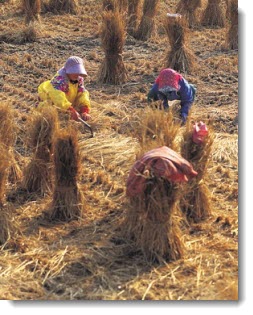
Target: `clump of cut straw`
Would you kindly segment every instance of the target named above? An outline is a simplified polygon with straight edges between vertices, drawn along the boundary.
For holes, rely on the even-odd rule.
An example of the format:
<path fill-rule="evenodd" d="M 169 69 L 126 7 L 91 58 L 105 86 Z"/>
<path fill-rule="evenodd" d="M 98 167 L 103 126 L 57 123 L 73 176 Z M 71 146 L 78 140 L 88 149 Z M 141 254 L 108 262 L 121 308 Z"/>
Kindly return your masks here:
<path fill-rule="evenodd" d="M 166 59 L 166 67 L 172 68 L 177 71 L 191 73 L 195 65 L 195 57 L 188 45 L 188 38 L 189 30 L 188 25 L 185 19 L 180 17 L 166 17 L 166 20 L 164 22 L 164 26 L 166 30 L 171 48 Z"/>
<path fill-rule="evenodd" d="M 225 19 L 220 4 L 221 1 L 219 0 L 208 0 L 207 6 L 203 13 L 201 21 L 201 24 L 204 26 L 214 28 L 221 28 L 225 26 Z"/>
<path fill-rule="evenodd" d="M 42 0 L 22 0 L 22 5 L 24 10 L 25 16 L 25 23 L 28 24 L 35 21 L 40 22 L 41 1 Z"/>
<path fill-rule="evenodd" d="M 23 27 L 18 31 L 14 33 L 13 31 L 9 31 L 4 33 L 0 36 L 0 40 L 2 40 L 8 42 L 8 43 L 21 44 L 29 42 L 36 42 L 41 33 L 42 27 L 41 29 L 41 24 L 37 23 L 39 22 L 33 21 L 35 22 L 30 22 L 28 26 Z"/>
<path fill-rule="evenodd" d="M 159 0 L 144 0 L 142 17 L 138 28 L 134 36 L 136 39 L 141 40 L 147 40 L 151 37 L 154 27 L 154 19 L 157 13 L 158 8 Z"/>
<path fill-rule="evenodd" d="M 189 222 L 198 222 L 207 219 L 211 214 L 211 194 L 208 185 L 209 178 L 207 170 L 208 164 L 211 157 L 212 146 L 214 139 L 214 134 L 211 128 L 210 128 L 207 136 L 202 144 L 198 144 L 194 143 L 192 139 L 193 129 L 191 124 L 188 120 L 183 138 L 181 152 L 182 156 L 190 162 L 198 173 L 196 177 L 186 184 L 185 183 L 184 187 L 182 191 L 181 201 L 180 205 L 181 209 L 186 216 Z"/>
<path fill-rule="evenodd" d="M 124 83 L 127 79 L 127 71 L 124 65 L 122 54 L 125 41 L 126 34 L 125 29 L 125 23 L 123 19 L 121 14 L 117 11 L 114 12 L 110 11 L 105 11 L 103 14 L 103 20 L 102 24 L 101 37 L 102 47 L 105 53 L 105 57 L 102 63 L 99 73 L 98 77 L 98 81 L 105 83 L 109 83 L 117 85 Z"/>
<path fill-rule="evenodd" d="M 232 0 L 230 1 L 229 10 L 230 26 L 228 31 L 227 33 L 226 44 L 227 48 L 233 50 L 238 49 L 238 1 L 236 0 Z"/>
<path fill-rule="evenodd" d="M 142 148 L 141 154 L 145 153 L 142 151 L 147 151 L 155 147 L 164 146 L 164 145 L 176 151 L 179 147 L 179 142 L 177 137 L 180 127 L 180 123 L 174 119 L 173 110 L 166 112 L 162 110 L 150 108 L 147 108 L 141 116 L 141 118 L 138 124 L 135 128 L 135 132 L 134 136 L 139 140 Z"/>
<path fill-rule="evenodd" d="M 185 18 L 188 22 L 190 28 L 192 28 L 196 27 L 199 23 L 198 21 L 197 10 L 201 5 L 201 0 L 180 0 L 177 6 L 176 11 L 178 13 L 185 17 Z"/>
<path fill-rule="evenodd" d="M 137 28 L 137 24 L 139 19 L 140 9 L 140 0 L 132 0 L 128 1 L 128 15 L 127 30 L 130 35 L 134 36 L 135 33 Z"/>
<path fill-rule="evenodd" d="M 51 162 L 53 140 L 58 127 L 58 118 L 56 109 L 52 107 L 46 107 L 39 113 L 34 113 L 34 116 L 32 118 L 30 132 L 30 143 L 32 147 L 33 151 L 33 156 L 30 162 L 26 168 L 24 174 L 22 185 L 28 192 L 35 192 L 43 195 L 51 189 L 52 185 L 52 160 Z"/>
<path fill-rule="evenodd" d="M 127 8 L 127 4 L 128 0 L 103 0 L 102 2 L 102 6 L 103 10 L 109 10 L 113 11 L 117 10 L 121 12 L 124 12 Z"/>
<path fill-rule="evenodd" d="M 78 142 L 76 132 L 72 129 L 60 130 L 55 141 L 54 154 L 55 186 L 54 184 L 53 199 L 50 208 L 50 219 L 58 221 L 68 221 L 82 217 L 83 203 L 83 195 L 78 185 L 78 178 L 80 171 L 80 160 Z"/>
<path fill-rule="evenodd" d="M 145 191 L 139 195 L 130 198 L 130 203 L 123 226 L 123 233 L 127 239 L 132 239 L 135 243 L 137 247 L 141 249 L 148 261 L 171 261 L 179 259 L 182 257 L 184 251 L 184 247 L 181 240 L 181 232 L 179 227 L 178 204 L 177 191 L 175 186 L 166 179 L 149 176 L 151 177 L 147 177 L 147 185 Z"/>
<path fill-rule="evenodd" d="M 44 10 L 47 12 L 52 12 L 55 14 L 64 14 L 66 13 L 75 15 L 78 14 L 79 11 L 78 2 L 77 0 L 49 0 L 48 4 L 44 6 Z"/>

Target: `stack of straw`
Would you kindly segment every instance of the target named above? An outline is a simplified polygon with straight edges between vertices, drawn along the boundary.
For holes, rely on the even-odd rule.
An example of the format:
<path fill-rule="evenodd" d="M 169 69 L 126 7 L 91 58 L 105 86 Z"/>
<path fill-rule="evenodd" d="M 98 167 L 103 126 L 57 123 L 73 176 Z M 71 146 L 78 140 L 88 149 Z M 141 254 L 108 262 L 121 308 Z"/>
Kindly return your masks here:
<path fill-rule="evenodd" d="M 138 28 L 134 37 L 139 40 L 148 40 L 151 36 L 153 31 L 154 25 L 154 19 L 157 13 L 158 8 L 159 0 L 144 0 L 142 17 Z"/>
<path fill-rule="evenodd" d="M 231 0 L 229 7 L 229 11 L 230 25 L 227 35 L 227 37 L 226 41 L 228 49 L 235 50 L 233 49 L 238 49 L 238 1 L 236 0 Z"/>
<path fill-rule="evenodd" d="M 41 1 L 42 0 L 22 0 L 22 4 L 25 14 L 25 23 L 28 24 L 35 21 L 40 22 Z"/>
<path fill-rule="evenodd" d="M 201 24 L 204 26 L 209 27 L 214 27 L 221 28 L 225 26 L 225 20 L 223 12 L 220 5 L 221 0 L 208 0 L 208 3 L 206 8 L 203 13 Z"/>
<path fill-rule="evenodd" d="M 211 201 L 211 194 L 208 185 L 209 178 L 207 169 L 211 154 L 212 146 L 214 139 L 214 135 L 213 131 L 209 128 L 208 134 L 202 144 L 197 144 L 193 142 L 193 129 L 190 121 L 188 119 L 185 132 L 183 136 L 183 140 L 182 144 L 181 151 L 182 156 L 190 162 L 198 173 L 198 175 L 190 182 L 185 185 L 183 191 L 182 189 L 181 204 L 180 202 L 181 209 L 189 222 L 198 222 L 207 219 L 211 214 L 211 210 L 212 206 Z"/>
<path fill-rule="evenodd" d="M 201 0 L 180 0 L 180 1 L 177 6 L 176 11 L 177 12 L 184 16 L 187 21 L 188 21 L 190 29 L 191 28 L 193 28 L 198 25 L 198 20 L 196 11 L 201 5 Z"/>
<path fill-rule="evenodd" d="M 188 25 L 185 19 L 181 17 L 173 17 L 167 16 L 164 25 L 168 36 L 171 49 L 168 54 L 166 61 L 166 67 L 172 68 L 177 71 L 182 72 L 186 72 L 190 73 L 194 67 L 195 59 L 194 55 L 191 51 L 188 46 L 188 38 L 189 30 Z"/>
<path fill-rule="evenodd" d="M 136 31 L 138 20 L 139 18 L 140 0 L 131 0 L 129 1 L 128 2 L 128 23 L 127 30 L 130 35 L 134 36 L 134 35 Z"/>
<path fill-rule="evenodd" d="M 39 111 L 33 114 L 30 128 L 29 132 L 30 138 L 30 143 L 32 147 L 33 151 L 33 155 L 31 160 L 25 170 L 22 184 L 23 188 L 30 192 L 34 192 L 43 195 L 51 190 L 52 186 L 52 163 L 51 159 L 53 146 L 52 146 L 55 134 L 58 127 L 58 117 L 56 109 L 52 107 L 44 107 L 39 114 Z"/>
<path fill-rule="evenodd" d="M 78 177 L 80 170 L 80 162 L 78 142 L 76 131 L 70 128 L 68 129 L 60 130 L 55 140 L 54 155 L 55 182 L 53 194 L 53 199 L 50 208 L 50 219 L 58 221 L 69 221 L 75 219 L 77 219 L 82 216 L 83 202 L 83 195 L 78 186 Z"/>
<path fill-rule="evenodd" d="M 102 63 L 99 73 L 98 77 L 98 81 L 105 83 L 109 83 L 117 85 L 124 83 L 127 79 L 127 71 L 124 65 L 122 56 L 123 48 L 125 41 L 126 34 L 125 29 L 125 23 L 121 14 L 117 11 L 105 11 L 103 14 L 103 20 L 101 34 L 102 47 L 105 53 L 105 57 Z"/>

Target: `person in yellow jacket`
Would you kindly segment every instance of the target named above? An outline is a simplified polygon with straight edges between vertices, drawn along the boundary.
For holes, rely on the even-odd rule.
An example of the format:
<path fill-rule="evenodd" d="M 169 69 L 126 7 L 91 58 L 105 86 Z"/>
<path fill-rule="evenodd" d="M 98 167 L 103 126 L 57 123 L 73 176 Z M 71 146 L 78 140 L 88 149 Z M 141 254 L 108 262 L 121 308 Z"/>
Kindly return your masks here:
<path fill-rule="evenodd" d="M 84 86 L 84 79 L 87 75 L 82 58 L 75 56 L 70 56 L 67 60 L 64 66 L 55 74 L 51 80 L 48 80 L 40 84 L 38 88 L 39 100 L 37 105 L 37 109 L 40 110 L 43 106 L 50 105 L 55 106 L 61 110 L 65 111 L 69 111 L 72 119 L 77 120 L 81 117 L 85 121 L 90 119 L 91 117 L 89 113 L 91 108 L 90 104 L 89 93 Z"/>

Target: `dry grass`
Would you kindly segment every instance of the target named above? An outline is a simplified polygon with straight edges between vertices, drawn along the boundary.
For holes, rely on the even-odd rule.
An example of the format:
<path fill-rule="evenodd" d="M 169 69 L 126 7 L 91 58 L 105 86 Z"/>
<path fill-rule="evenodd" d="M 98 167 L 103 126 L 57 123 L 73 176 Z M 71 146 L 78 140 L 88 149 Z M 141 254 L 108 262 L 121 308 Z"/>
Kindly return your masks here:
<path fill-rule="evenodd" d="M 85 199 L 85 217 L 67 222 L 45 220 L 44 213 L 52 201 L 52 195 L 48 194 L 43 197 L 32 194 L 26 200 L 22 191 L 16 192 L 16 198 L 8 198 L 15 188 L 8 180 L 5 187 L 8 205 L 13 209 L 15 217 L 9 222 L 16 225 L 14 231 L 10 230 L 10 238 L 0 249 L 0 298 L 11 300 L 122 300 L 137 300 L 180 301 L 219 300 L 223 301 L 238 300 L 238 135 L 236 119 L 238 112 L 238 57 L 235 51 L 221 50 L 220 45 L 225 42 L 224 29 L 200 27 L 196 29 L 190 29 L 191 48 L 199 59 L 199 70 L 194 75 L 188 74 L 187 79 L 198 86 L 198 94 L 191 113 L 193 119 L 207 121 L 209 115 L 213 122 L 215 136 L 207 171 L 211 177 L 210 185 L 212 206 L 212 215 L 206 220 L 188 225 L 180 220 L 180 239 L 184 247 L 184 255 L 178 261 L 149 263 L 132 242 L 120 237 L 119 228 L 124 220 L 129 205 L 125 195 L 126 179 L 140 149 L 140 142 L 136 132 L 148 108 L 146 95 L 154 79 L 158 75 L 168 42 L 162 23 L 165 12 L 174 12 L 179 0 L 161 1 L 158 9 L 154 34 L 147 42 L 137 41 L 132 37 L 128 37 L 123 51 L 124 61 L 129 71 L 128 81 L 121 85 L 101 85 L 94 80 L 99 70 L 103 54 L 98 34 L 101 26 L 101 1 L 79 0 L 80 12 L 76 15 L 64 15 L 44 14 L 43 19 L 44 31 L 38 42 L 14 44 L 4 40 L 0 44 L 1 57 L 0 64 L 4 78 L 0 78 L 0 95 L 3 102 L 8 104 L 15 112 L 15 121 L 19 127 L 14 149 L 18 154 L 21 167 L 32 160 L 33 154 L 32 149 L 26 147 L 29 120 L 37 95 L 37 86 L 45 79 L 50 78 L 69 56 L 70 51 L 86 57 L 89 76 L 86 86 L 90 93 L 92 106 L 90 123 L 95 131 L 95 138 L 88 138 L 88 132 L 77 123 L 70 122 L 76 126 L 82 167 L 79 180 L 79 184 Z M 19 32 L 23 16 L 19 15 L 20 5 L 15 1 L 0 3 L 0 34 L 7 31 Z M 180 127 L 177 140 L 181 139 L 185 127 Z M 160 137 L 157 127 L 158 138 L 163 139 L 163 130 Z"/>
<path fill-rule="evenodd" d="M 227 48 L 232 50 L 237 49 L 238 49 L 238 1 L 236 0 L 231 0 L 228 8 L 229 12 L 230 24 L 229 29 L 227 33 L 226 44 Z"/>
<path fill-rule="evenodd" d="M 182 15 L 187 21 L 190 28 L 193 28 L 199 26 L 199 15 L 200 13 L 198 9 L 201 7 L 201 0 L 180 0 L 176 9 L 176 12 Z"/>
<path fill-rule="evenodd" d="M 206 27 L 223 28 L 225 25 L 225 19 L 221 6 L 221 1 L 219 0 L 208 0 L 207 6 L 206 7 L 202 15 L 201 20 L 201 24 Z"/>
<path fill-rule="evenodd" d="M 41 1 L 42 0 L 22 0 L 22 7 L 24 11 L 25 15 L 25 23 L 28 24 L 35 21 L 40 22 Z"/>

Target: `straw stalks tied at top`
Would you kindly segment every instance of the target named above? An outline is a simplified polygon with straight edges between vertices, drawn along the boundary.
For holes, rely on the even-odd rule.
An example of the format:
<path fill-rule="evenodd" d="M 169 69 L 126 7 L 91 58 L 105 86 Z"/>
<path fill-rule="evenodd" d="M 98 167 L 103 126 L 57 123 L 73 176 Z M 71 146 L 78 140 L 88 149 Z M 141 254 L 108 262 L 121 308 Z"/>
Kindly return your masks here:
<path fill-rule="evenodd" d="M 198 21 L 197 10 L 201 5 L 201 0 L 180 0 L 180 1 L 177 6 L 176 11 L 176 12 L 181 14 L 188 22 L 190 28 L 193 28 L 198 25 Z"/>
<path fill-rule="evenodd" d="M 17 127 L 14 121 L 14 111 L 6 104 L 0 104 L 0 143 L 4 144 L 4 145 L 8 151 L 10 162 L 9 168 L 8 171 L 8 179 L 13 183 L 14 183 L 21 178 L 21 170 L 15 158 L 14 147 L 16 139 L 17 129 Z"/>
<path fill-rule="evenodd" d="M 22 186 L 29 192 L 35 192 L 43 195 L 47 192 L 51 190 L 52 186 L 52 162 L 51 160 L 53 140 L 58 127 L 58 117 L 57 112 L 54 108 L 44 107 L 39 114 L 39 112 L 34 113 L 32 118 L 30 132 L 30 143 L 32 147 L 33 153 L 32 159 L 25 169 L 23 181 Z"/>
<path fill-rule="evenodd" d="M 40 20 L 41 2 L 41 0 L 22 0 L 22 5 L 24 10 L 25 16 L 25 23 L 28 24 L 31 22 L 37 21 L 38 23 Z"/>
<path fill-rule="evenodd" d="M 55 182 L 52 202 L 50 206 L 50 219 L 58 221 L 68 221 L 82 217 L 83 207 L 83 195 L 78 185 L 78 178 L 80 171 L 80 162 L 79 149 L 76 131 L 69 128 L 64 130 L 59 130 L 55 143 L 54 150 L 54 158 Z"/>
<path fill-rule="evenodd" d="M 166 60 L 166 67 L 170 67 L 179 72 L 191 73 L 194 68 L 195 64 L 195 57 L 188 45 L 188 41 L 189 31 L 188 25 L 185 19 L 180 17 L 166 17 L 164 24 L 168 37 L 170 45 L 170 50 L 168 53 Z"/>
<path fill-rule="evenodd" d="M 214 28 L 221 28 L 225 26 L 225 18 L 222 10 L 220 5 L 221 1 L 219 0 L 208 0 L 207 6 L 203 13 L 201 20 L 201 24 L 204 26 Z"/>
<path fill-rule="evenodd" d="M 230 11 L 229 18 L 230 16 L 230 26 L 227 35 L 226 44 L 227 48 L 232 50 L 237 49 L 238 49 L 238 1 L 236 0 L 231 0 L 230 3 L 229 9 Z"/>
<path fill-rule="evenodd" d="M 212 210 L 211 193 L 208 187 L 209 177 L 207 169 L 208 165 L 211 155 L 212 147 L 214 139 L 214 135 L 213 131 L 209 128 L 208 134 L 202 144 L 197 144 L 193 142 L 193 129 L 190 121 L 188 121 L 185 132 L 183 136 L 182 146 L 181 151 L 182 156 L 190 162 L 198 173 L 196 177 L 189 182 L 184 185 L 183 187 L 180 205 L 181 209 L 186 216 L 189 222 L 198 222 L 207 219 L 211 214 Z"/>
<path fill-rule="evenodd" d="M 134 37 L 139 40 L 147 40 L 151 37 L 154 27 L 155 22 L 154 19 L 157 13 L 158 8 L 159 0 L 144 0 L 142 17 L 138 28 Z"/>
<path fill-rule="evenodd" d="M 126 82 L 127 78 L 127 71 L 124 65 L 122 53 L 123 53 L 123 47 L 125 43 L 126 32 L 125 29 L 125 23 L 123 18 L 121 14 L 117 11 L 105 11 L 103 14 L 103 19 L 102 23 L 101 36 L 102 49 L 104 50 L 105 56 L 100 69 L 98 77 L 98 81 L 102 83 L 108 83 L 118 85 Z"/>

